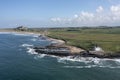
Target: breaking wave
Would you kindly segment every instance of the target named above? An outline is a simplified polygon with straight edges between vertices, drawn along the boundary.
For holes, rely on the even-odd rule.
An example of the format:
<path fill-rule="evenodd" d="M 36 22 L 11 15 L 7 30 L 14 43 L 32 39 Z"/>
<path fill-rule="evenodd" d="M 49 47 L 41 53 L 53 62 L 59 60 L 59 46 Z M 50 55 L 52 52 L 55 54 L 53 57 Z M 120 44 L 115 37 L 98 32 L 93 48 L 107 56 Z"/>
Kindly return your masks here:
<path fill-rule="evenodd" d="M 31 54 L 38 54 L 36 55 L 35 55 L 34 59 L 40 59 L 45 57 L 46 56 L 54 58 L 56 58 L 57 62 L 60 63 L 64 64 L 65 66 L 62 67 L 67 68 L 109 68 L 113 69 L 116 68 L 120 68 L 120 59 L 102 59 L 98 58 L 86 57 L 75 57 L 73 58 L 72 56 L 64 57 L 60 57 L 51 55 L 43 54 L 39 54 L 34 51 L 34 49 L 30 48 L 29 47 L 27 52 Z M 79 63 L 79 65 L 77 64 L 76 66 L 75 63 Z M 81 65 L 82 62 L 84 65 Z M 73 63 L 74 61 L 74 65 Z"/>
<path fill-rule="evenodd" d="M 29 34 L 25 33 L 27 34 L 17 33 L 12 33 L 12 35 L 21 36 L 27 36 L 38 37 L 38 35 L 36 34 Z"/>
<path fill-rule="evenodd" d="M 34 59 L 40 59 L 46 57 L 44 56 L 48 56 L 45 54 L 39 54 L 35 56 Z"/>
<path fill-rule="evenodd" d="M 31 41 L 38 41 L 36 40 L 38 39 L 35 38 L 31 39 Z"/>
<path fill-rule="evenodd" d="M 28 47 L 27 49 L 28 51 L 27 52 L 31 54 L 37 54 L 39 53 L 35 52 L 35 50 L 31 48 Z"/>
<path fill-rule="evenodd" d="M 69 57 L 66 57 L 58 59 L 58 62 L 63 63 L 67 63 L 65 62 L 69 63 L 69 61 L 72 62 L 70 61 L 74 62 L 78 62 L 83 63 L 85 64 L 81 66 L 81 64 L 76 66 L 72 65 L 72 64 L 68 66 L 68 65 L 63 67 L 68 68 L 96 68 L 94 67 L 98 68 L 96 67 L 101 68 L 120 68 L 120 59 L 102 59 L 98 58 L 86 57 L 79 57 L 75 58 Z"/>
<path fill-rule="evenodd" d="M 10 33 L 10 34 L 18 36 L 29 36 L 38 37 L 38 34 L 30 33 L 21 33 L 14 32 Z"/>
<path fill-rule="evenodd" d="M 112 67 L 114 66 L 101 66 L 93 65 L 89 65 L 87 66 L 64 66 L 64 68 L 96 68 L 94 67 L 99 68 L 112 68 L 110 69 L 118 68 L 119 70 L 120 66 Z"/>
<path fill-rule="evenodd" d="M 27 53 L 32 54 L 39 54 L 36 52 L 35 51 L 33 48 L 30 48 L 34 46 L 30 44 L 22 44 L 21 47 L 25 47 L 27 49 Z"/>
<path fill-rule="evenodd" d="M 52 57 L 57 59 L 57 62 L 60 63 L 64 64 L 65 66 L 62 67 L 67 68 L 109 68 L 113 69 L 116 68 L 120 68 L 120 59 L 102 59 L 98 58 L 86 57 L 75 57 L 73 58 L 72 56 L 64 57 L 60 57 L 51 55 L 41 54 L 37 54 L 39 55 L 35 56 L 35 59 L 40 59 L 45 57 L 46 56 Z M 75 63 L 80 63 L 76 65 L 75 64 Z M 82 62 L 83 65 L 81 65 Z"/>
<path fill-rule="evenodd" d="M 120 68 L 120 59 L 115 59 L 101 58 L 103 59 L 99 58 L 87 57 L 79 57 L 81 56 L 72 57 L 74 56 L 62 57 L 52 55 L 42 54 L 39 53 L 39 54 L 36 52 L 35 51 L 32 47 L 34 45 L 26 44 L 22 44 L 22 47 L 26 47 L 27 51 L 27 53 L 36 55 L 34 57 L 34 59 L 41 59 L 47 56 L 47 57 L 51 57 L 56 59 L 58 63 L 63 64 L 65 65 L 61 67 L 68 68 L 109 68 L 113 69 L 116 68 Z"/>
<path fill-rule="evenodd" d="M 0 34 L 9 34 L 17 36 L 27 36 L 38 37 L 39 35 L 40 34 L 30 33 L 24 33 L 20 32 L 22 33 L 18 32 L 0 32 Z"/>
<path fill-rule="evenodd" d="M 52 55 L 43 54 L 39 54 L 36 52 L 35 51 L 33 48 L 27 47 L 27 53 L 33 54 L 37 54 L 34 56 L 34 59 L 39 59 L 43 58 L 47 56 L 49 57 L 56 58 L 57 62 L 60 63 L 64 64 L 65 66 L 62 67 L 67 68 L 112 68 L 112 69 L 116 68 L 120 68 L 120 59 L 112 59 L 102 58 L 104 59 L 99 58 L 87 57 L 75 57 L 71 56 L 65 57 L 60 57 Z M 76 65 L 75 64 L 75 63 L 80 63 Z M 82 62 L 83 65 L 81 65 Z M 74 65 L 73 63 L 74 61 Z"/>
<path fill-rule="evenodd" d="M 49 56 L 46 54 L 39 54 L 36 52 L 35 51 L 33 48 L 27 47 L 27 53 L 36 55 L 34 57 L 34 59 L 40 59 L 46 57 L 44 56 Z"/>
<path fill-rule="evenodd" d="M 28 44 L 23 44 L 20 46 L 25 47 L 32 47 L 34 45 Z"/>

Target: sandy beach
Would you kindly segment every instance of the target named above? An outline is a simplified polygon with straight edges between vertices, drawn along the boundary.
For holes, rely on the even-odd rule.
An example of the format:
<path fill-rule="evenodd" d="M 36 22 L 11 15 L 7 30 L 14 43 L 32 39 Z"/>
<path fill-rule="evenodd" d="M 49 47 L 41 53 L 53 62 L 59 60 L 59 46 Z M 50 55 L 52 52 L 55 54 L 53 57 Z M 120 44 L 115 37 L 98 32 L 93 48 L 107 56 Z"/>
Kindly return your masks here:
<path fill-rule="evenodd" d="M 37 35 L 41 33 L 37 32 L 32 32 L 22 31 L 18 31 L 5 29 L 0 29 L 0 32 L 7 32 L 14 33 L 27 34 L 37 34 Z"/>

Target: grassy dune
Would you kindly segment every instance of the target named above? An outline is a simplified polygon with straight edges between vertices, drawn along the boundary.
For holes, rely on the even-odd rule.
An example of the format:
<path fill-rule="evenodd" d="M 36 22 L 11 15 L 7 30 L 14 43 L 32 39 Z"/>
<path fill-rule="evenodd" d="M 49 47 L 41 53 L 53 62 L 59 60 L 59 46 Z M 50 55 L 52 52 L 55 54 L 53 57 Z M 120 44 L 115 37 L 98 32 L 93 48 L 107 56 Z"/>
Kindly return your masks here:
<path fill-rule="evenodd" d="M 103 48 L 103 50 L 105 50 L 107 52 L 120 52 L 120 28 L 72 28 L 74 29 L 70 28 L 65 28 L 67 29 L 53 29 L 49 30 L 49 32 L 48 36 L 53 38 L 62 39 L 68 42 L 66 43 L 69 45 L 71 45 L 84 48 L 88 50 L 91 50 L 95 44 L 96 45 L 97 45 Z"/>

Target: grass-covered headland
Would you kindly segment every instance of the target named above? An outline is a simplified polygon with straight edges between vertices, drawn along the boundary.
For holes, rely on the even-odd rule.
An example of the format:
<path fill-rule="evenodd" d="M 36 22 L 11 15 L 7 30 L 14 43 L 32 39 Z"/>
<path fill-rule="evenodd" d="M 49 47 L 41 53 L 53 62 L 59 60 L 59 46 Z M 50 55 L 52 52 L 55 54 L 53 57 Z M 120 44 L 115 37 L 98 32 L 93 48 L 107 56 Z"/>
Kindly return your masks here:
<path fill-rule="evenodd" d="M 85 49 L 89 50 L 93 49 L 94 46 L 97 45 L 101 47 L 106 53 L 120 53 L 120 27 L 114 27 L 116 28 L 110 27 L 105 28 L 107 27 L 103 28 L 65 28 L 53 29 L 49 29 L 48 32 L 49 32 L 48 36 L 54 38 L 65 40 L 67 42 L 66 44 L 75 46 L 84 48 Z"/>

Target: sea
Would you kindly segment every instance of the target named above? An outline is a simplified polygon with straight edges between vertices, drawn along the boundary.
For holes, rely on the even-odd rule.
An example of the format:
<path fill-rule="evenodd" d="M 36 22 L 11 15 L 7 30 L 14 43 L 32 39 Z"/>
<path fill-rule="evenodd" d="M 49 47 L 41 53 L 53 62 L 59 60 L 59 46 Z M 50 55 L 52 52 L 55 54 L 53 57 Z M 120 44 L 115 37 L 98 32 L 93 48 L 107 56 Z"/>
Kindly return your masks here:
<path fill-rule="evenodd" d="M 98 58 L 86 57 L 77 57 L 73 58 L 72 56 L 65 57 L 61 57 L 48 55 L 37 53 L 32 48 L 35 46 L 39 46 L 43 47 L 51 44 L 51 41 L 47 40 L 43 40 L 42 38 L 35 34 L 25 34 L 6 32 L 1 32 L 0 35 L 0 80 L 120 80 L 120 59 L 106 59 L 108 58 L 102 59 Z"/>

